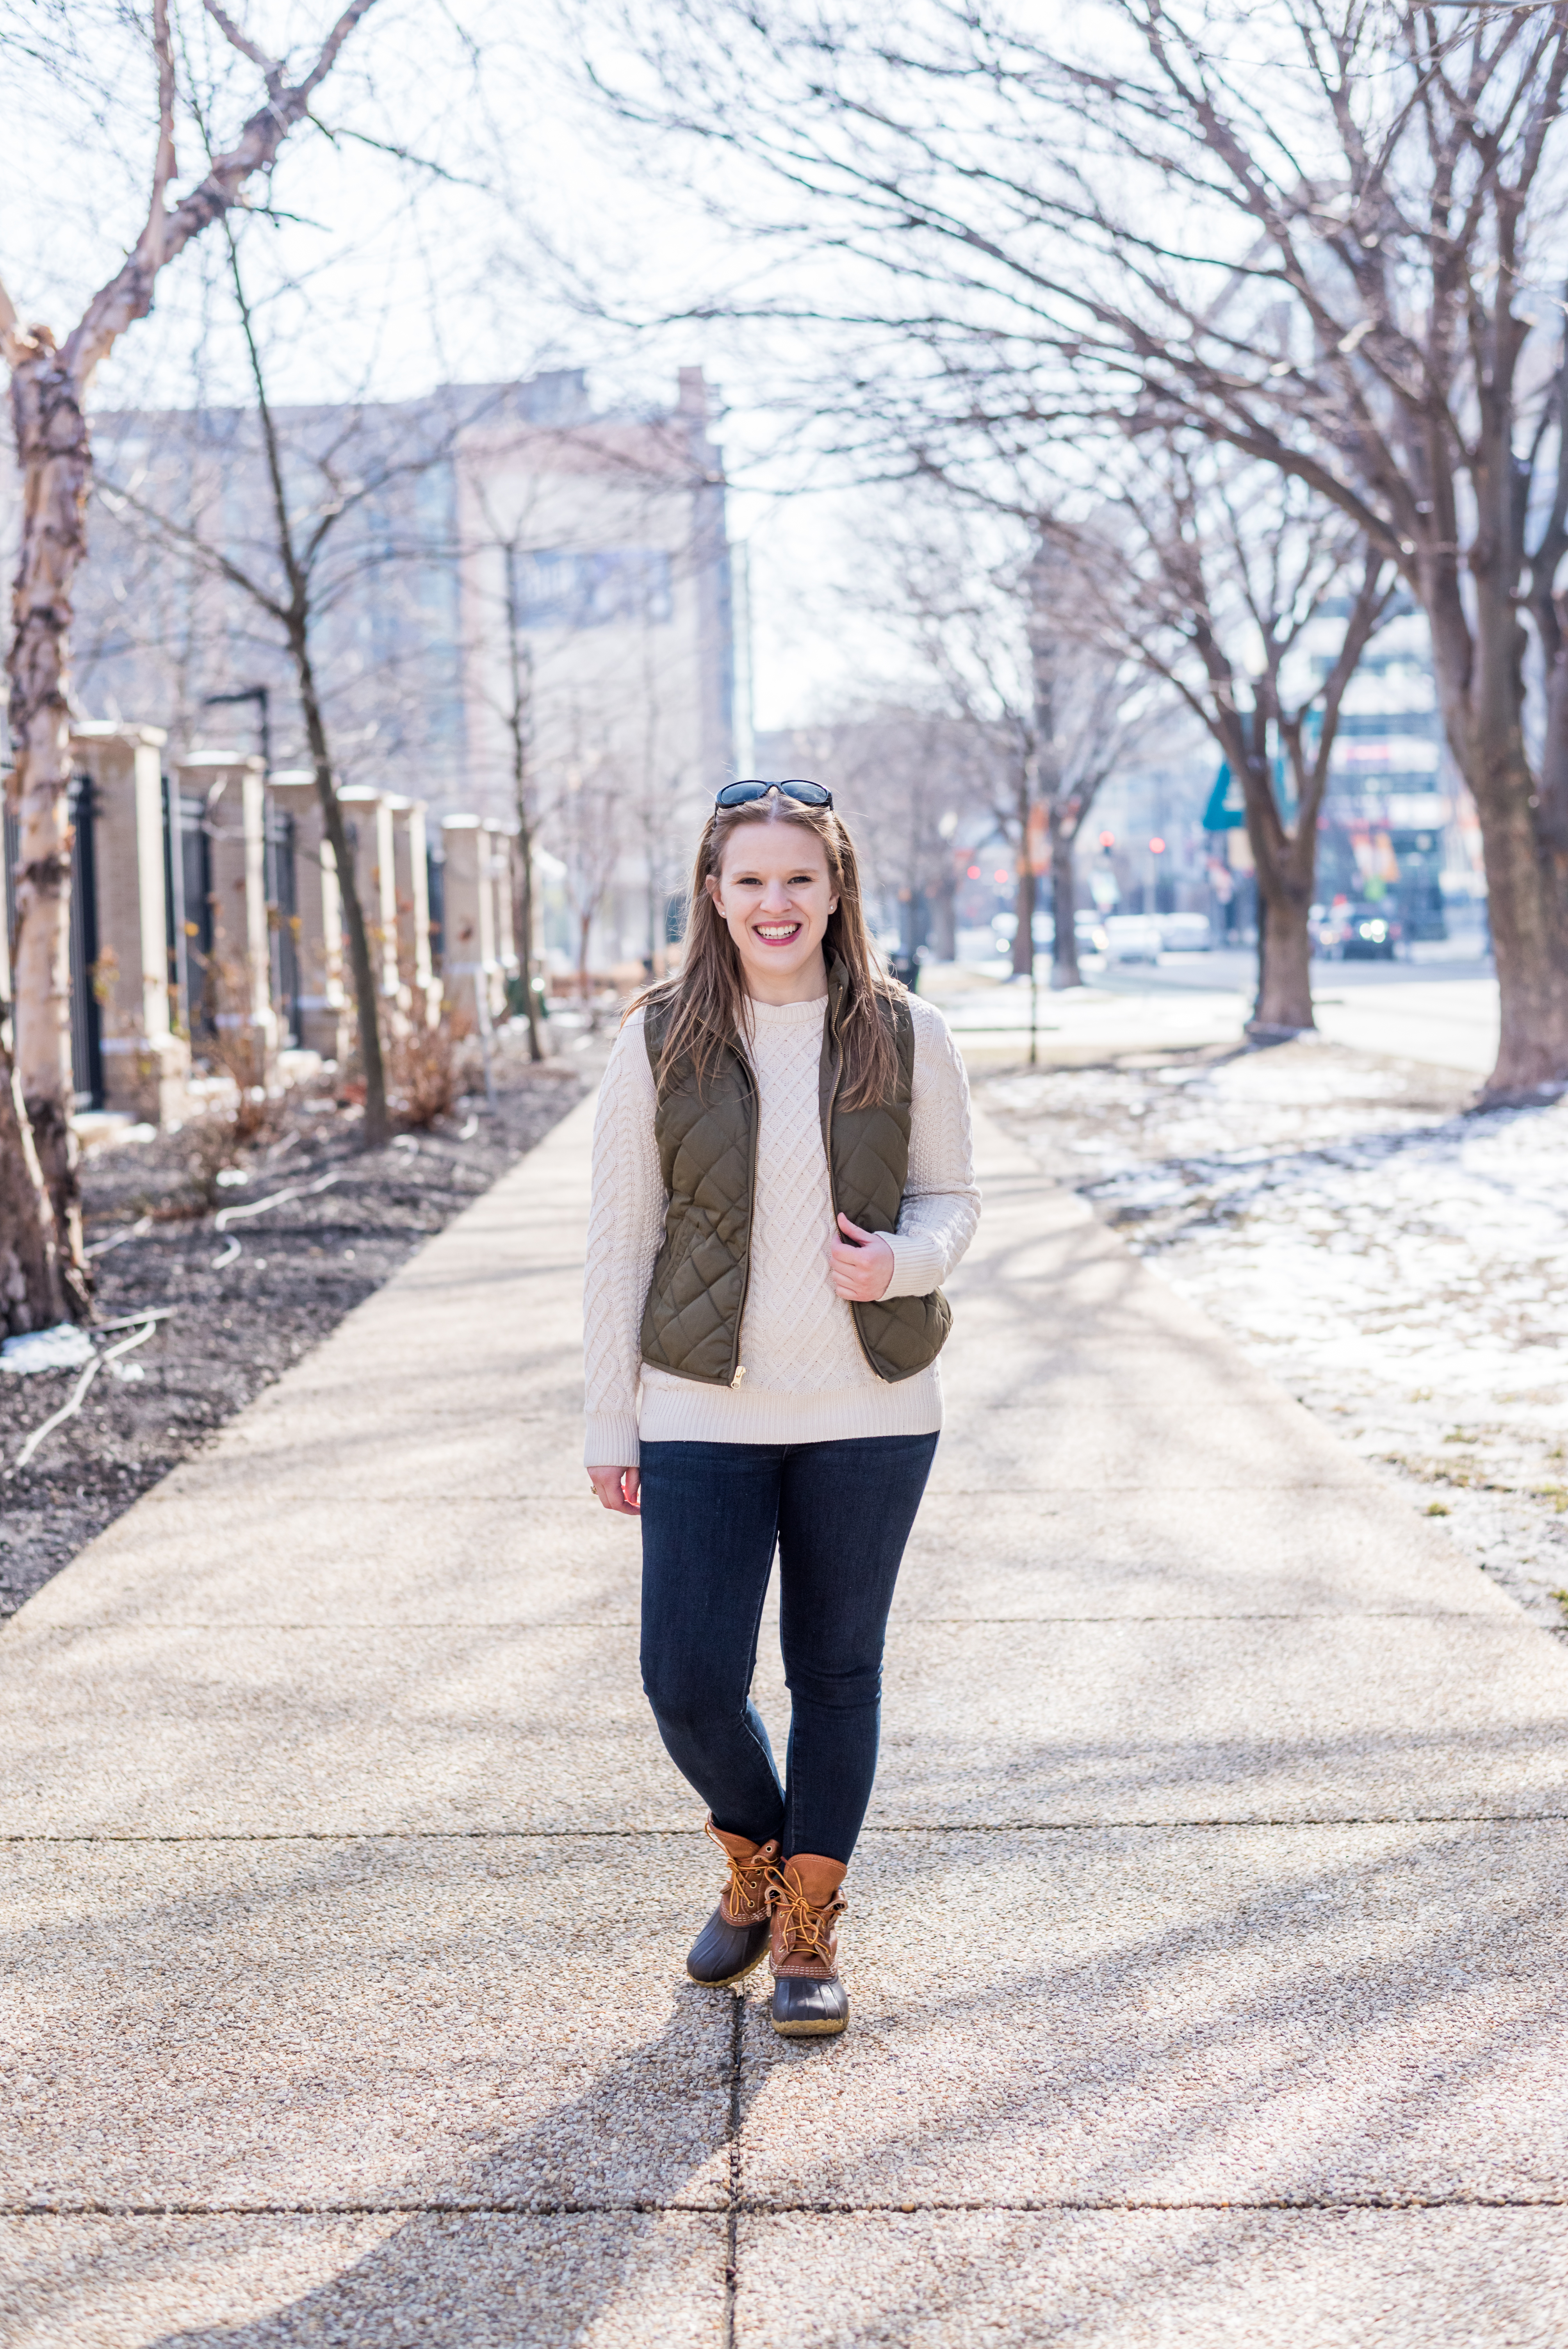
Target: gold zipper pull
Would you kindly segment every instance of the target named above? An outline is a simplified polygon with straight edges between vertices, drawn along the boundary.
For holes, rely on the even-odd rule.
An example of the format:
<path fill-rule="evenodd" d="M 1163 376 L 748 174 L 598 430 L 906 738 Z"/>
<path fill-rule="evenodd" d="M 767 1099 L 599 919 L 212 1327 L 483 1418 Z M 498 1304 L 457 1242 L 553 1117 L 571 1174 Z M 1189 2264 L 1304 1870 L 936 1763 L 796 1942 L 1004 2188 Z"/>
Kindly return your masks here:
<path fill-rule="evenodd" d="M 732 1388 L 737 1388 L 741 1384 L 747 1374 L 744 1365 L 738 1365 L 731 1382 Z"/>

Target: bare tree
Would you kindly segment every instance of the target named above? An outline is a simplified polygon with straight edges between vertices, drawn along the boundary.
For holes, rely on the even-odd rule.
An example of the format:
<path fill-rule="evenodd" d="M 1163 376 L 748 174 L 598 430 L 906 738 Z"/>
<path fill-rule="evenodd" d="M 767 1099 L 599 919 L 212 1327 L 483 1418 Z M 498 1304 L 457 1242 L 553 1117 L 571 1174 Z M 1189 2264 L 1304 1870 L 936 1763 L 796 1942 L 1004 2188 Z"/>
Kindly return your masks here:
<path fill-rule="evenodd" d="M 567 764 L 552 816 L 551 833 L 564 864 L 566 896 L 577 927 L 578 993 L 590 1026 L 597 1024 L 592 992 L 590 955 L 593 926 L 620 861 L 624 796 L 614 763 L 607 754 L 580 754 Z"/>
<path fill-rule="evenodd" d="M 304 72 L 264 53 L 214 0 L 205 0 L 207 14 L 234 51 L 258 69 L 266 95 L 191 193 L 175 201 L 176 68 L 167 0 L 152 0 L 149 26 L 154 69 L 154 150 L 147 219 L 131 254 L 92 298 L 63 341 L 45 324 L 23 325 L 10 295 L 0 286 L 0 342 L 11 369 L 11 407 L 22 489 L 22 533 L 8 660 L 14 770 L 9 792 L 20 826 L 12 1046 L 21 1100 L 9 1079 L 0 1089 L 0 1309 L 12 1328 L 32 1327 L 88 1306 L 73 1138 L 68 1121 L 72 1097 L 67 932 L 72 846 L 67 808 L 72 583 L 86 555 L 85 512 L 93 467 L 86 395 L 94 373 L 129 326 L 150 312 L 158 276 L 201 231 L 228 214 L 254 180 L 270 170 L 286 136 L 310 116 L 320 88 L 372 0 L 348 0 Z M 48 1245 L 39 1250 L 40 1196 L 47 1202 Z"/>
<path fill-rule="evenodd" d="M 255 311 L 242 274 L 238 242 L 226 221 L 229 273 L 254 403 L 255 440 L 264 487 L 260 507 L 268 519 L 253 560 L 240 561 L 233 534 L 211 526 L 201 512 L 170 512 L 152 503 L 135 483 L 105 479 L 104 492 L 168 544 L 182 551 L 199 572 L 236 590 L 276 633 L 293 673 L 309 761 L 342 899 L 366 1095 L 363 1139 L 377 1147 L 389 1137 L 379 989 L 346 819 L 339 798 L 317 639 L 336 607 L 362 594 L 366 573 L 429 559 L 451 561 L 457 550 L 447 540 L 426 541 L 416 519 L 392 528 L 386 508 L 411 483 L 448 460 L 469 409 L 435 404 L 412 409 L 401 432 L 387 427 L 387 411 L 356 403 L 336 410 L 304 410 L 293 431 L 271 396 Z M 381 518 L 376 544 L 346 546 L 335 568 L 328 559 L 370 508 Z M 518 706 L 518 724 L 526 724 L 526 707 Z"/>
<path fill-rule="evenodd" d="M 644 616 L 640 688 L 634 706 L 642 720 L 635 743 L 625 740 L 614 763 L 618 772 L 632 760 L 637 770 L 636 786 L 613 813 L 606 839 L 596 843 L 585 833 L 594 812 L 610 813 L 602 781 L 608 752 L 602 753 L 586 782 L 581 751 L 581 717 L 574 708 L 567 723 L 574 742 L 571 754 L 542 759 L 538 740 L 537 658 L 529 626 L 523 583 L 528 558 L 536 553 L 542 518 L 525 504 L 507 524 L 482 478 L 474 478 L 470 494 L 481 520 L 482 538 L 466 547 L 477 595 L 487 600 L 483 581 L 499 564 L 502 658 L 486 667 L 482 690 L 504 733 L 512 806 L 519 831 L 517 912 L 531 1061 L 546 1057 L 546 1039 L 532 978 L 536 860 L 542 820 L 559 830 L 579 932 L 580 981 L 586 986 L 588 933 L 614 878 L 629 812 L 644 837 L 651 958 L 655 958 L 665 899 L 672 804 L 685 779 L 662 768 L 659 747 L 660 685 L 653 631 Z M 547 811 L 541 807 L 541 785 L 553 771 L 557 784 Z M 624 679 L 614 697 L 614 715 L 624 719 Z"/>
<path fill-rule="evenodd" d="M 1080 985 L 1075 936 L 1076 843 L 1103 784 L 1141 752 L 1172 713 L 1173 697 L 1151 678 L 1129 627 L 1109 626 L 1122 570 L 1121 554 L 1100 527 L 1050 533 L 1022 512 L 1000 517 L 1026 543 L 981 556 L 972 530 L 985 495 L 965 498 L 961 481 L 938 476 L 927 462 L 928 530 L 891 543 L 887 558 L 891 591 L 880 605 L 888 618 L 904 617 L 944 711 L 965 728 L 971 743 L 976 789 L 1016 861 L 1013 974 L 1030 975 L 1040 872 L 1050 873 L 1054 917 L 1053 988 Z M 989 500 L 999 502 L 1004 480 L 1017 496 L 1021 484 L 1011 471 L 989 485 Z M 928 514 L 932 487 L 947 492 L 944 510 Z"/>
<path fill-rule="evenodd" d="M 507 549 L 508 676 L 511 691 L 505 716 L 511 748 L 514 811 L 518 826 L 517 891 L 516 917 L 531 1061 L 538 1064 L 547 1056 L 539 1002 L 534 982 L 535 884 L 535 851 L 532 764 L 532 656 L 521 632 L 514 549 Z"/>
<path fill-rule="evenodd" d="M 1085 418 L 1192 429 L 1315 491 L 1389 564 L 1429 617 L 1444 730 L 1480 815 L 1501 1005 L 1501 1049 L 1487 1091 L 1498 1098 L 1568 1079 L 1568 620 L 1560 588 L 1568 550 L 1568 481 L 1559 160 L 1568 55 L 1568 5 L 1431 6 L 1423 0 L 1109 0 L 1040 29 L 998 5 L 937 5 L 910 32 L 879 20 L 817 20 L 735 0 L 690 0 L 643 21 L 638 44 L 663 77 L 664 103 L 624 102 L 623 112 L 741 150 L 770 166 L 794 209 L 769 228 L 832 257 L 833 285 L 809 278 L 772 309 L 851 326 L 857 348 L 893 333 L 910 353 L 910 405 L 963 432 L 975 382 L 984 378 L 1070 475 Z M 862 367 L 865 442 L 878 446 L 890 369 Z"/>
<path fill-rule="evenodd" d="M 712 743 L 713 717 L 687 617 L 707 606 L 717 620 L 717 583 L 727 554 L 721 527 L 719 453 L 707 437 L 708 406 L 699 369 L 683 370 L 677 407 L 663 413 L 593 412 L 576 371 L 544 374 L 535 398 L 521 397 L 465 439 L 458 471 L 458 507 L 467 629 L 467 691 L 480 722 L 469 733 L 469 757 L 480 791 L 506 789 L 520 831 L 520 876 L 531 901 L 521 924 L 531 932 L 537 854 L 545 847 L 562 857 L 576 922 L 579 968 L 613 892 L 617 930 L 630 910 L 634 860 L 640 862 L 647 956 L 657 966 L 663 953 L 665 910 L 678 879 L 674 842 Z M 531 999 L 531 1050 L 546 1048 L 536 999 Z"/>
<path fill-rule="evenodd" d="M 511 804 L 518 830 L 514 916 L 531 1062 L 540 1063 L 547 1055 L 548 1042 L 534 981 L 539 808 L 535 654 L 528 631 L 523 578 L 525 559 L 534 547 L 534 519 L 526 502 L 519 512 L 503 515 L 480 469 L 470 469 L 470 494 L 480 526 L 476 539 L 463 547 L 472 589 L 485 602 L 500 605 L 500 660 L 481 665 L 481 691 L 490 703 L 503 732 Z M 490 583 L 499 565 L 499 592 Z"/>
<path fill-rule="evenodd" d="M 1101 788 L 1119 770 L 1135 761 L 1174 714 L 1165 678 L 1143 659 L 1141 645 L 1127 632 L 1105 625 L 1118 605 L 1119 551 L 1093 528 L 1069 534 L 1042 531 L 1026 577 L 1037 798 L 1043 815 L 1053 907 L 1052 989 L 1061 990 L 1081 985 L 1076 931 L 1077 844 Z"/>
<path fill-rule="evenodd" d="M 1106 471 L 1092 523 L 1075 527 L 1056 517 L 1047 527 L 1047 543 L 1077 556 L 1072 603 L 1079 626 L 1161 681 L 1206 727 L 1242 787 L 1259 890 L 1259 978 L 1253 1031 L 1277 1036 L 1312 1028 L 1310 907 L 1315 893 L 1318 828 L 1345 691 L 1367 646 L 1390 610 L 1398 580 L 1394 564 L 1339 512 L 1288 477 L 1188 439 L 1157 432 L 1121 464 L 1119 486 Z M 1334 652 L 1308 658 L 1304 639 L 1335 632 L 1326 606 L 1343 609 Z"/>
<path fill-rule="evenodd" d="M 359 1054 L 366 1089 L 364 1139 L 373 1148 L 388 1140 L 389 1127 L 377 986 L 348 832 L 338 793 L 313 647 L 315 565 L 334 525 L 364 494 L 333 484 L 335 494 L 323 501 L 303 533 L 297 529 L 285 481 L 283 453 L 232 230 L 226 222 L 233 290 L 255 396 L 285 595 L 276 597 L 223 554 L 219 559 L 223 574 L 254 599 L 282 629 L 294 670 L 315 790 L 334 861 L 348 940 L 350 968 L 356 999 Z"/>
<path fill-rule="evenodd" d="M 882 553 L 885 583 L 879 595 L 861 591 L 862 600 L 909 631 L 913 652 L 940 712 L 957 725 L 972 748 L 974 791 L 1014 858 L 1016 923 L 1012 956 L 1015 976 L 1030 973 L 1037 893 L 1035 864 L 1037 744 L 1026 636 L 1020 623 L 1025 608 L 1018 562 L 1008 551 L 980 555 L 951 514 L 926 512 L 919 527 L 887 542 Z"/>
<path fill-rule="evenodd" d="M 902 679 L 905 692 L 886 691 L 841 715 L 789 733 L 769 763 L 828 781 L 857 833 L 867 901 L 884 919 L 894 905 L 905 952 L 930 942 L 930 924 L 939 957 L 950 960 L 955 952 L 956 861 L 978 834 L 994 827 L 989 794 L 995 746 L 987 736 L 952 713 L 928 675 Z"/>
<path fill-rule="evenodd" d="M 636 787 L 631 802 L 642 840 L 647 917 L 645 962 L 650 977 L 663 975 L 665 947 L 665 916 L 670 897 L 685 880 L 680 850 L 675 846 L 679 806 L 689 778 L 666 746 L 665 685 L 657 637 L 645 609 L 641 622 L 641 739 L 636 748 Z"/>

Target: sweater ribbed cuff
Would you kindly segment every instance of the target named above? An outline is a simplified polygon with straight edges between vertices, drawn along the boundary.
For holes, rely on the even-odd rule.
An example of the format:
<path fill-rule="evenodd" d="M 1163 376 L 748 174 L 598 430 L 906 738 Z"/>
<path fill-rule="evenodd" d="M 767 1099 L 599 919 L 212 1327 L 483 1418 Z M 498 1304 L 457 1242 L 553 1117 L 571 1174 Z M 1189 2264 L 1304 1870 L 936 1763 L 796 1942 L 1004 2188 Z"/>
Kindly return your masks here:
<path fill-rule="evenodd" d="M 639 1464 L 640 1455 L 638 1422 L 634 1414 L 611 1413 L 589 1414 L 586 1419 L 583 1460 L 585 1466 L 628 1466 Z"/>
<path fill-rule="evenodd" d="M 924 1234 L 884 1234 L 894 1255 L 893 1273 L 883 1294 L 885 1299 L 928 1295 L 939 1287 L 944 1272 L 943 1255 L 936 1242 Z"/>

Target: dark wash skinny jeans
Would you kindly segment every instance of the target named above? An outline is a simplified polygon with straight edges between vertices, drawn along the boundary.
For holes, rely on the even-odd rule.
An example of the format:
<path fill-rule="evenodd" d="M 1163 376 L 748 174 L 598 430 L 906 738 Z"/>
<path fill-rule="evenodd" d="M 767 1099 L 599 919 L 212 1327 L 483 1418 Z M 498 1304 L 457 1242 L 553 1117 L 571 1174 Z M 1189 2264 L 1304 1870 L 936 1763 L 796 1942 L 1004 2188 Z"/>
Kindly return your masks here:
<path fill-rule="evenodd" d="M 803 1851 L 849 1862 L 870 1800 L 877 1757 L 883 1640 L 897 1574 L 937 1446 L 934 1433 L 780 1446 L 688 1442 L 644 1444 L 641 1454 L 643 1682 L 667 1752 L 725 1830 L 761 1843 L 779 1837 L 786 1859 Z M 785 1785 L 781 1787 L 766 1729 L 750 1696 L 761 1615 L 776 1548 L 779 1558 L 781 1651 L 792 1706 Z"/>

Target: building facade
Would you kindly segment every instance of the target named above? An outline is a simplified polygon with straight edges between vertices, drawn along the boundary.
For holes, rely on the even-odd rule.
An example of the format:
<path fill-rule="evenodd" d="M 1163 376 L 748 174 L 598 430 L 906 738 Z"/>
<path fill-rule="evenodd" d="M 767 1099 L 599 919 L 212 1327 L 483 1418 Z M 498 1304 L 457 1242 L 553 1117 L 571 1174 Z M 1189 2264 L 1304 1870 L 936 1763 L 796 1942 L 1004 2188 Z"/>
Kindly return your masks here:
<path fill-rule="evenodd" d="M 645 418 L 593 415 L 581 376 L 556 378 L 553 404 L 497 409 L 464 430 L 455 464 L 467 762 L 474 804 L 515 813 L 520 776 L 553 866 L 545 893 L 552 947 L 574 962 L 588 934 L 588 964 L 658 966 L 679 928 L 682 893 L 696 834 L 717 787 L 731 776 L 750 729 L 745 694 L 743 582 L 727 539 L 721 458 L 708 433 L 708 395 L 700 369 L 686 369 L 675 409 Z"/>
<path fill-rule="evenodd" d="M 562 371 L 514 385 L 446 387 L 416 402 L 279 409 L 275 419 L 294 543 L 310 560 L 312 653 L 340 786 L 401 794 L 428 805 L 438 856 L 441 816 L 459 811 L 515 823 L 520 789 L 541 851 L 551 959 L 605 970 L 661 957 L 700 815 L 748 733 L 743 587 L 727 534 L 722 457 L 710 433 L 708 388 L 698 368 L 682 370 L 675 404 L 644 410 L 595 411 L 582 371 Z M 287 599 L 268 465 L 253 409 L 187 409 L 98 415 L 89 557 L 77 590 L 73 684 L 77 705 L 96 720 L 160 728 L 172 768 L 213 744 L 253 750 L 273 771 L 299 769 L 308 758 L 295 679 L 275 606 Z M 0 539 L 15 542 L 15 476 L 0 477 Z"/>
<path fill-rule="evenodd" d="M 1345 694 L 1330 761 L 1328 787 L 1320 823 L 1317 890 L 1320 900 L 1389 901 L 1407 939 L 1441 939 L 1449 934 L 1450 910 L 1458 916 L 1484 898 L 1479 825 L 1443 737 L 1427 618 L 1404 597 L 1362 657 Z M 1316 678 L 1327 675 L 1338 648 L 1336 643 L 1306 647 Z M 1314 626 L 1336 636 L 1346 613 L 1343 605 L 1327 605 Z"/>

